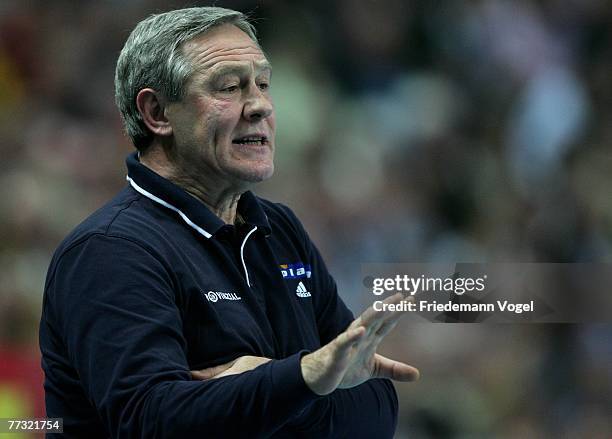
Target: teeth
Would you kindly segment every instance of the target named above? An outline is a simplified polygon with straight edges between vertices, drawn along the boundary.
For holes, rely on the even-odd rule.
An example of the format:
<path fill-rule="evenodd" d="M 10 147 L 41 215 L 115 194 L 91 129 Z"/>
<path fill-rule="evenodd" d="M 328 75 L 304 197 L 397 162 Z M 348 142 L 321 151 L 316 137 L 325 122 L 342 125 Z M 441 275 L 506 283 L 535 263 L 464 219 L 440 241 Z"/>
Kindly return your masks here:
<path fill-rule="evenodd" d="M 238 139 L 233 142 L 243 144 L 247 144 L 263 143 L 265 139 L 264 137 L 246 137 L 244 138 Z"/>

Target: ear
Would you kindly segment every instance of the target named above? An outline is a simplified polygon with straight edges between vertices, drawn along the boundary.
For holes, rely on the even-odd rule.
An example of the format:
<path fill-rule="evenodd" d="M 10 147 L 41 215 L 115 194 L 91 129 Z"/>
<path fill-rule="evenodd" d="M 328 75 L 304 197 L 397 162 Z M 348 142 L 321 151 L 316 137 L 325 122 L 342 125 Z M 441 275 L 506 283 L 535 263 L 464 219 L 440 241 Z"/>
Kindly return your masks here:
<path fill-rule="evenodd" d="M 156 135 L 161 136 L 170 136 L 172 133 L 172 127 L 166 117 L 164 105 L 158 92 L 150 88 L 146 88 L 141 90 L 140 90 L 136 98 L 136 104 L 144 122 L 149 130 Z"/>

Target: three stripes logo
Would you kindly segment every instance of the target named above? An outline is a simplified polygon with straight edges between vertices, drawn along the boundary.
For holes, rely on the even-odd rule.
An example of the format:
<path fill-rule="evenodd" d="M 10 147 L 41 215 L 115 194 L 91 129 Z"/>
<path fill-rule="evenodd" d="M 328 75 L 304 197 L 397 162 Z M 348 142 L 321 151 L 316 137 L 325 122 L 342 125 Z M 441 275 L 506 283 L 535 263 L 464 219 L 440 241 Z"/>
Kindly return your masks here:
<path fill-rule="evenodd" d="M 311 293 L 307 290 L 304 284 L 300 281 L 296 289 L 296 294 L 297 296 L 302 298 L 311 297 Z"/>

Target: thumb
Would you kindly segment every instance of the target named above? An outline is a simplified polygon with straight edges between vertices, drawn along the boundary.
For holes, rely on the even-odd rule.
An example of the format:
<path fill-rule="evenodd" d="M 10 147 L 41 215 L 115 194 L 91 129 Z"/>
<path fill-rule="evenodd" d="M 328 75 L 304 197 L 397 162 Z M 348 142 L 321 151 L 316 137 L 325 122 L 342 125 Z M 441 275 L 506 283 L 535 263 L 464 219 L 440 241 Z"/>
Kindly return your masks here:
<path fill-rule="evenodd" d="M 375 354 L 374 358 L 375 364 L 373 378 L 387 378 L 398 381 L 415 381 L 419 379 L 420 374 L 418 369 L 414 367 L 398 361 L 390 359 L 379 354 Z"/>

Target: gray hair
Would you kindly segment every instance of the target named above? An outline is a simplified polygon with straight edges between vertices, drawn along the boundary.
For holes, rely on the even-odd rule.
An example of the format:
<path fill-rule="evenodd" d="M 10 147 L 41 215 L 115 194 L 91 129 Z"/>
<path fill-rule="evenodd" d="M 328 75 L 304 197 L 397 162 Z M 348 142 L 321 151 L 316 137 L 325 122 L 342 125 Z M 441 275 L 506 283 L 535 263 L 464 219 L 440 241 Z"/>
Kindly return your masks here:
<path fill-rule="evenodd" d="M 168 102 L 180 101 L 184 96 L 186 82 L 194 70 L 191 62 L 181 50 L 183 44 L 215 27 L 228 23 L 237 26 L 259 45 L 254 27 L 243 13 L 219 7 L 198 7 L 171 11 L 152 15 L 138 23 L 128 38 L 119 56 L 115 74 L 115 100 L 124 121 L 126 131 L 137 149 L 143 152 L 150 144 L 154 136 L 145 125 L 136 105 L 136 97 L 140 90 L 149 87 L 161 93 Z"/>

